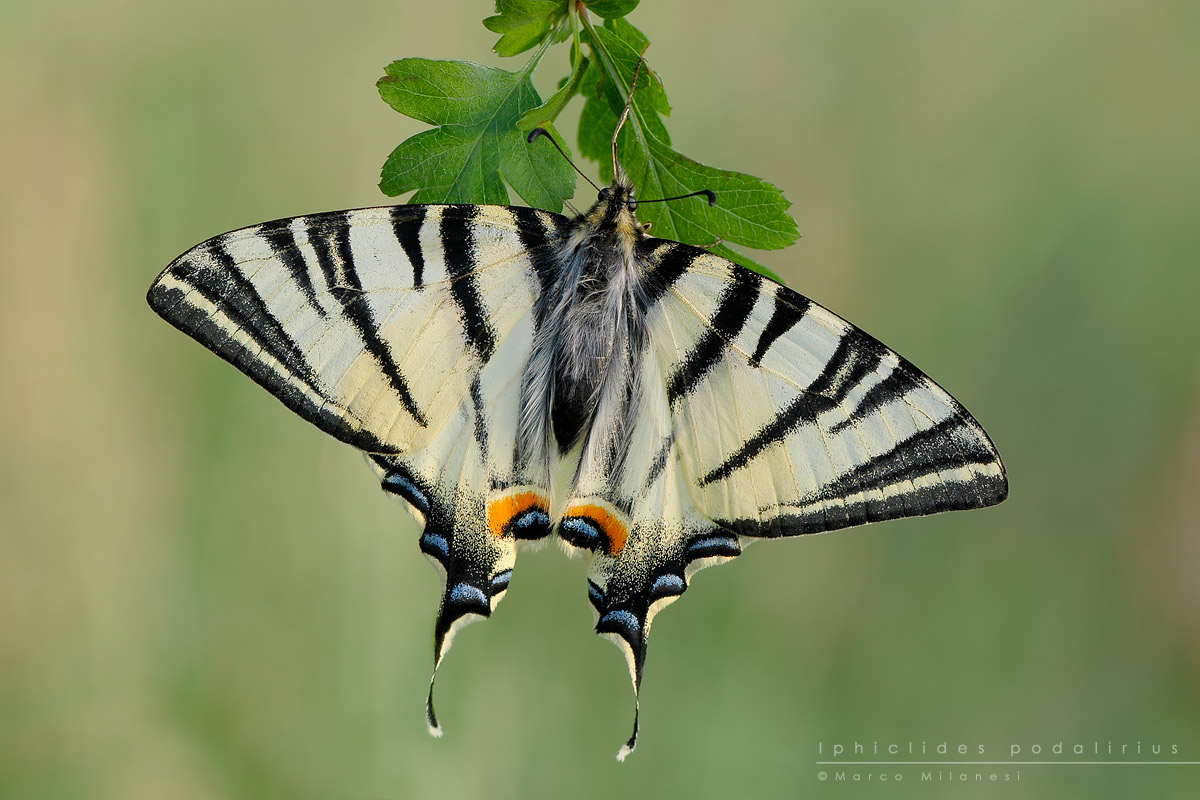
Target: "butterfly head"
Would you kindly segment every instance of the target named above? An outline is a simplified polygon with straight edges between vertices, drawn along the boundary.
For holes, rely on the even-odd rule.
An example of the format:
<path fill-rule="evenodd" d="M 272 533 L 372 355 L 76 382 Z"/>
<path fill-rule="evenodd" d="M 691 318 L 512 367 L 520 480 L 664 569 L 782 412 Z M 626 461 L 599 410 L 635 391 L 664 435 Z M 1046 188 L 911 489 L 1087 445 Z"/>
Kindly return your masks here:
<path fill-rule="evenodd" d="M 642 224 L 637 219 L 636 213 L 639 203 L 634 194 L 634 185 L 617 159 L 616 144 L 616 134 L 614 134 L 613 162 L 614 176 L 610 187 L 600 188 L 577 167 L 545 128 L 537 127 L 532 130 L 526 140 L 531 144 L 540 137 L 546 137 L 570 165 L 590 184 L 598 189 L 598 199 L 589 211 L 577 218 L 585 223 L 580 229 L 596 233 L 613 232 L 619 235 L 625 245 L 629 246 L 647 233 L 651 223 Z M 711 207 L 716 204 L 715 191 L 702 189 L 678 196 L 653 199 L 641 202 L 666 202 L 704 195 Z M 627 104 L 625 117 L 630 109 Z"/>
<path fill-rule="evenodd" d="M 645 228 L 638 220 L 636 213 L 638 202 L 634 193 L 634 187 L 622 172 L 618 172 L 611 185 L 600 189 L 598 193 L 597 201 L 585 215 L 590 226 L 600 231 L 612 231 L 622 238 L 630 237 L 634 239 L 644 235 Z"/>

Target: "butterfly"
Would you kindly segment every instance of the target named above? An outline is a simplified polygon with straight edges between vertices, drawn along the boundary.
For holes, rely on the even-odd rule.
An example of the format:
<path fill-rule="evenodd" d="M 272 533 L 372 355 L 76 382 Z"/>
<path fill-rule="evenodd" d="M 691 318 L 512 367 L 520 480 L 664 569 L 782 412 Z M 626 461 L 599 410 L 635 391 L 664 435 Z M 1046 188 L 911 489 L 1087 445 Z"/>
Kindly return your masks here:
<path fill-rule="evenodd" d="M 702 248 L 653 237 L 637 219 L 635 191 L 614 155 L 614 179 L 589 210 L 572 218 L 532 208 L 485 205 L 407 205 L 330 212 L 273 221 L 215 236 L 177 257 L 150 286 L 147 302 L 164 319 L 228 361 L 322 431 L 364 452 L 384 490 L 403 502 L 423 525 L 418 547 L 445 576 L 435 624 L 434 666 L 425 708 L 429 730 L 441 736 L 432 701 L 437 669 L 462 625 L 490 616 L 508 589 L 518 550 L 553 539 L 588 561 L 587 589 L 599 632 L 625 654 L 635 694 L 634 731 L 617 756 L 623 760 L 635 747 L 647 637 L 656 614 L 686 591 L 696 570 L 733 559 L 756 540 L 830 531 L 876 521 L 993 505 L 1007 497 L 1006 473 L 995 448 L 975 418 L 931 379 L 879 341 L 799 293 Z"/>

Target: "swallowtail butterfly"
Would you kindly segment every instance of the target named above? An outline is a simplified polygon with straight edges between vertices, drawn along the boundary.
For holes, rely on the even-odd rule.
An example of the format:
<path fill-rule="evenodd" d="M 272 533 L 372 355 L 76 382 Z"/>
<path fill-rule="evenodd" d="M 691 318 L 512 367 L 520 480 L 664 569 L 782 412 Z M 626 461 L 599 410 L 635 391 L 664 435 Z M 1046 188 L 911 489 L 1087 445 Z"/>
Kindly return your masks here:
<path fill-rule="evenodd" d="M 752 541 L 835 530 L 864 523 L 996 504 L 1008 494 L 1004 468 L 986 433 L 959 403 L 904 358 L 810 299 L 702 248 L 650 236 L 638 221 L 632 185 L 617 165 L 614 180 L 589 211 L 573 218 L 530 208 L 481 205 L 408 205 L 331 212 L 269 222 L 215 236 L 176 258 L 151 285 L 147 301 L 161 317 L 224 358 L 318 428 L 365 453 L 385 491 L 404 501 L 423 527 L 418 546 L 446 578 L 435 625 L 434 673 L 463 624 L 490 616 L 508 588 L 518 550 L 551 538 L 588 560 L 588 592 L 598 631 L 623 650 L 637 697 L 655 613 L 685 592 L 695 571 L 737 557 Z M 426 707 L 430 732 L 440 735 L 432 703 L 432 679 Z M 636 704 L 633 733 L 617 757 L 631 753 L 637 738 Z"/>

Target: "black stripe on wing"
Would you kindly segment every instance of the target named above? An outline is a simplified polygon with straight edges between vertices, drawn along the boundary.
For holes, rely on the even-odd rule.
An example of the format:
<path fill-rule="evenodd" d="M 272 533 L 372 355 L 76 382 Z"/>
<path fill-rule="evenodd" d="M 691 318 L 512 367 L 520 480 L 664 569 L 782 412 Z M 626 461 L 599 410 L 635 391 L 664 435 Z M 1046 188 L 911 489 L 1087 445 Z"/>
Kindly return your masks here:
<path fill-rule="evenodd" d="M 648 273 L 648 278 L 645 294 L 647 308 L 658 302 L 662 297 L 687 271 L 697 257 L 706 252 L 692 246 L 660 239 L 646 239 L 638 244 L 639 255 L 651 261 L 654 266 Z M 657 264 L 653 259 L 657 252 Z"/>
<path fill-rule="evenodd" d="M 509 207 L 509 211 L 516 220 L 519 240 L 527 252 L 543 293 L 549 290 L 562 269 L 556 246 L 566 234 L 571 222 L 560 215 L 523 207 Z"/>
<path fill-rule="evenodd" d="M 820 389 L 831 401 L 840 406 L 852 390 L 859 386 L 864 379 L 878 368 L 883 357 L 888 351 L 872 337 L 857 328 L 850 327 L 843 335 L 835 352 L 831 359 L 830 366 L 836 365 L 837 369 L 828 386 Z"/>
<path fill-rule="evenodd" d="M 420 243 L 420 232 L 426 217 L 426 207 L 421 205 L 401 205 L 391 208 L 391 216 L 393 233 L 409 261 L 412 271 L 412 283 L 414 289 L 420 289 L 424 284 L 424 253 Z"/>
<path fill-rule="evenodd" d="M 777 443 L 802 424 L 814 422 L 819 414 L 835 407 L 834 403 L 823 395 L 805 392 L 799 396 L 724 461 L 701 478 L 698 485 L 704 486 L 727 477 L 735 471 L 746 466 L 755 458 L 771 446 Z"/>
<path fill-rule="evenodd" d="M 237 267 L 235 262 L 221 242 L 217 240 L 207 252 L 216 262 L 220 269 L 210 269 L 190 263 L 182 264 L 171 272 L 177 277 L 187 283 L 209 302 L 221 309 L 232 322 L 247 333 L 269 354 L 285 367 L 290 376 L 304 383 L 317 393 L 322 394 L 317 378 L 305 355 L 267 306 L 258 291 Z"/>
<path fill-rule="evenodd" d="M 814 423 L 820 414 L 838 407 L 863 378 L 877 368 L 886 350 L 872 337 L 850 326 L 843 335 L 820 373 L 802 393 L 721 464 L 702 477 L 700 481 L 701 486 L 726 477 L 736 470 L 745 467 L 756 457 L 803 424 Z"/>
<path fill-rule="evenodd" d="M 425 427 L 427 423 L 387 345 L 379 336 L 378 323 L 373 317 L 369 304 L 363 301 L 363 289 L 356 272 L 349 237 L 349 212 L 339 211 L 306 218 L 307 236 L 315 251 L 320 269 L 324 275 L 331 294 L 341 306 L 346 316 L 358 333 L 366 349 L 386 376 L 404 407 L 420 426 Z"/>
<path fill-rule="evenodd" d="M 876 488 L 930 476 L 937 476 L 941 471 L 964 467 L 993 465 L 997 463 L 996 454 L 977 428 L 962 417 L 951 416 L 932 426 L 917 432 L 900 442 L 891 450 L 862 464 L 806 497 L 799 498 L 799 506 L 822 500 L 847 497 Z M 1003 496 L 995 496 L 994 487 L 985 492 L 975 479 L 966 482 L 942 481 L 948 505 L 944 508 L 922 509 L 916 513 L 930 513 L 951 508 L 976 508 L 1000 502 L 1008 491 L 1005 483 Z"/>
<path fill-rule="evenodd" d="M 773 297 L 772 315 L 761 332 L 754 351 L 749 361 L 751 366 L 757 367 L 773 344 L 799 322 L 813 303 L 807 298 L 778 286 Z"/>
<path fill-rule="evenodd" d="M 903 397 L 908 390 L 921 385 L 916 377 L 922 374 L 910 363 L 898 355 L 899 362 L 890 374 L 866 391 L 856 407 L 852 409 L 848 418 L 840 421 L 830 428 L 830 433 L 837 434 L 848 427 L 859 422 L 869 415 L 877 413 L 878 409 Z M 967 413 L 954 403 L 957 412 Z"/>
<path fill-rule="evenodd" d="M 968 419 L 954 415 L 897 443 L 892 450 L 857 467 L 795 502 L 796 511 L 763 521 L 757 519 L 715 520 L 720 525 L 740 535 L 767 538 L 828 531 L 883 520 L 986 507 L 1002 502 L 1008 495 L 1007 481 L 994 449 L 981 430 Z M 996 473 L 973 472 L 967 480 L 946 479 L 942 472 L 971 467 L 997 467 Z M 900 486 L 910 483 L 890 498 L 878 491 L 886 487 Z M 922 478 L 937 479 L 927 485 L 911 483 Z"/>
<path fill-rule="evenodd" d="M 271 248 L 273 253 L 286 267 L 292 278 L 300 288 L 309 304 L 319 312 L 322 317 L 326 316 L 324 308 L 318 303 L 309 268 L 297 245 L 292 227 L 293 219 L 287 218 L 264 223 L 258 227 L 258 232 Z"/>
<path fill-rule="evenodd" d="M 664 472 L 674 447 L 676 439 L 676 434 L 673 430 L 663 441 L 652 461 L 642 486 L 642 492 L 647 492 L 661 476 Z"/>
<path fill-rule="evenodd" d="M 466 337 L 479 356 L 481 362 L 487 363 L 496 348 L 496 334 L 488 318 L 486 308 L 480 296 L 474 272 L 480 265 L 475 253 L 475 245 L 472 230 L 477 211 L 475 206 L 452 206 L 444 209 L 440 224 L 440 232 L 447 275 L 451 282 L 450 289 L 451 296 L 459 309 Z"/>
<path fill-rule="evenodd" d="M 488 423 L 485 415 L 486 411 L 480 379 L 478 375 L 471 382 L 469 389 L 474 421 L 473 431 L 475 440 L 480 452 L 486 460 L 489 454 L 488 445 Z"/>
<path fill-rule="evenodd" d="M 336 438 L 368 452 L 387 453 L 396 451 L 368 431 L 330 408 L 332 400 L 323 390 L 307 358 L 267 306 L 258 291 L 240 271 L 218 237 L 174 261 L 152 285 L 147 295 L 147 302 L 163 319 L 201 343 L 266 389 L 299 415 Z M 216 308 L 219 315 L 198 306 L 190 297 L 193 292 Z M 238 330 L 233 331 L 219 322 L 224 317 Z M 247 340 L 235 335 L 238 331 L 243 332 Z M 265 352 L 272 361 L 263 358 Z"/>
<path fill-rule="evenodd" d="M 668 381 L 668 402 L 672 405 L 683 396 L 690 394 L 711 368 L 720 358 L 727 344 L 732 342 L 742 330 L 760 294 L 761 276 L 749 270 L 738 270 L 733 272 L 731 282 L 725 287 L 709 327 L 680 363 Z"/>

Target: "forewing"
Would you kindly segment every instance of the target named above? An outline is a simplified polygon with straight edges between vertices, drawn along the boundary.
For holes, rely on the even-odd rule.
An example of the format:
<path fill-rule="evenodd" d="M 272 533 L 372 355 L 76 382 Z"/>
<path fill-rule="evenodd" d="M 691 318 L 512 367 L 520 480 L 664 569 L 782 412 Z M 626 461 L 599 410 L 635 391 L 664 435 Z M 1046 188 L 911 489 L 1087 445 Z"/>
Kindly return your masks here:
<path fill-rule="evenodd" d="M 663 259 L 687 259 L 687 264 L 649 316 L 651 335 L 666 373 L 678 456 L 696 505 L 717 525 L 742 537 L 776 537 L 833 530 L 870 522 L 996 504 L 1007 496 L 1007 483 L 1001 459 L 981 426 L 956 400 L 904 358 L 828 310 L 793 291 L 719 257 L 681 245 L 664 245 Z"/>
<path fill-rule="evenodd" d="M 468 395 L 469 386 L 505 335 L 528 310 L 541 282 L 531 258 L 564 223 L 561 217 L 530 210 L 480 206 L 398 206 L 326 213 L 270 222 L 217 236 L 180 255 L 156 280 L 147 295 L 150 306 L 166 320 L 242 370 L 295 411 L 331 435 L 368 452 L 398 454 L 422 447 Z"/>

